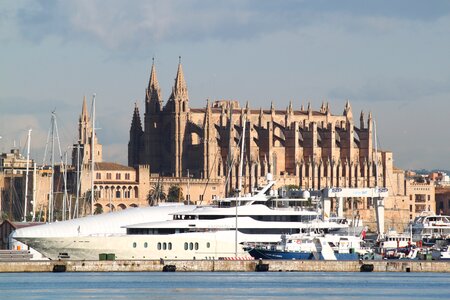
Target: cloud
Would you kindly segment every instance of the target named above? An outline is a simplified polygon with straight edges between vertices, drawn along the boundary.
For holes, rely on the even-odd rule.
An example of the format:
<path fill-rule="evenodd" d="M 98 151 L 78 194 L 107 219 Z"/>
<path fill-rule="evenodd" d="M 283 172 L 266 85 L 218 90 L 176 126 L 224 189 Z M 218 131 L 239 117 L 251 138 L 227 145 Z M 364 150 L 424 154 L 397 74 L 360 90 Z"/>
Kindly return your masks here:
<path fill-rule="evenodd" d="M 433 21 L 449 13 L 450 6 L 444 2 L 435 2 L 437 5 L 424 5 L 419 1 L 400 1 L 393 5 L 389 0 L 385 3 L 369 4 L 358 1 L 339 1 L 339 5 L 334 1 L 250 1 L 208 1 L 194 0 L 190 1 L 170 0 L 147 1 L 137 0 L 132 2 L 115 0 L 106 1 L 93 0 L 64 1 L 60 0 L 39 0 L 41 1 L 24 2 L 23 6 L 16 9 L 16 23 L 23 37 L 37 43 L 50 36 L 55 36 L 66 42 L 75 39 L 83 39 L 90 42 L 97 42 L 111 49 L 126 49 L 143 48 L 168 41 L 199 41 L 207 39 L 231 40 L 238 39 L 250 39 L 276 32 L 288 31 L 293 32 L 312 24 L 328 24 L 335 27 L 349 24 L 349 30 L 354 31 L 361 27 L 370 27 L 388 31 L 397 25 L 396 20 L 408 20 L 412 22 L 424 22 Z M 361 23 L 355 27 L 355 21 Z"/>

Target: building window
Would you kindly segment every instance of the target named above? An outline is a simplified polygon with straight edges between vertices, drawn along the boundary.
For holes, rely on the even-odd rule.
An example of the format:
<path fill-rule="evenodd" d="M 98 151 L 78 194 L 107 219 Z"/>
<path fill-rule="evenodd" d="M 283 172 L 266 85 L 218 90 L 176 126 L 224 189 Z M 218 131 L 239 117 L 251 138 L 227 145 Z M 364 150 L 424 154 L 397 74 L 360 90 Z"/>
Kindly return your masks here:
<path fill-rule="evenodd" d="M 107 179 L 111 180 L 110 179 L 112 178 L 111 173 L 107 173 L 106 175 Z"/>
<path fill-rule="evenodd" d="M 428 195 L 428 199 L 426 200 L 430 201 L 430 195 Z"/>
<path fill-rule="evenodd" d="M 130 198 L 130 192 L 131 191 L 128 190 L 124 191 L 124 198 Z"/>
<path fill-rule="evenodd" d="M 116 198 L 121 198 L 121 196 L 120 191 L 116 191 Z"/>
<path fill-rule="evenodd" d="M 409 197 L 412 202 L 412 200 L 413 196 L 411 194 L 410 197 Z"/>
<path fill-rule="evenodd" d="M 101 173 L 98 173 L 97 171 L 96 175 L 96 179 L 99 179 L 97 180 L 101 179 Z"/>
<path fill-rule="evenodd" d="M 121 178 L 121 174 L 120 173 L 116 173 L 116 180 L 120 180 Z"/>
<path fill-rule="evenodd" d="M 202 201 L 203 201 L 204 195 L 202 194 L 203 195 L 199 195 L 199 200 Z"/>
<path fill-rule="evenodd" d="M 128 180 L 130 180 L 130 174 L 128 173 L 125 174 L 125 179 Z"/>
<path fill-rule="evenodd" d="M 413 206 L 411 204 L 409 207 L 410 212 L 412 212 L 412 210 Z"/>

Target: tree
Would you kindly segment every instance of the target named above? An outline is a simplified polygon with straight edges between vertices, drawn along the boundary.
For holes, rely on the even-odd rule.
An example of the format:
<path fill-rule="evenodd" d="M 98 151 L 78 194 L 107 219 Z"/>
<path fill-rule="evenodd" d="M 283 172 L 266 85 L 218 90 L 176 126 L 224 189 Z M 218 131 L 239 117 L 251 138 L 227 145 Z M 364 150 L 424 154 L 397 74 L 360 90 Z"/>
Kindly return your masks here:
<path fill-rule="evenodd" d="M 103 212 L 103 207 L 100 205 L 96 205 L 95 207 L 94 214 L 102 214 Z"/>
<path fill-rule="evenodd" d="M 154 184 L 153 185 L 150 189 L 147 196 L 147 200 L 150 206 L 153 206 L 158 204 L 159 202 L 164 201 L 165 201 L 167 197 L 166 193 L 165 193 L 162 185 L 158 182 Z"/>
<path fill-rule="evenodd" d="M 183 195 L 182 188 L 178 185 L 171 185 L 169 188 L 167 197 L 167 201 L 170 202 L 179 202 L 184 201 L 184 197 Z"/>

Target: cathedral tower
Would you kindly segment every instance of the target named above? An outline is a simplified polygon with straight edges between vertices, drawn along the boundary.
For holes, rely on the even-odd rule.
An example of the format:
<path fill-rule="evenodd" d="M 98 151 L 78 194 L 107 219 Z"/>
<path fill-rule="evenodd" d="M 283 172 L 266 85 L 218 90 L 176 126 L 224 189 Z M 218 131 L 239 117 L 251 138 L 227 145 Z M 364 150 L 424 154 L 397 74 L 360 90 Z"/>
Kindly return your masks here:
<path fill-rule="evenodd" d="M 82 106 L 82 110 L 81 114 L 79 118 L 78 135 L 78 143 L 73 145 L 72 160 L 72 165 L 77 165 L 78 159 L 78 153 L 80 154 L 79 161 L 80 164 L 86 164 L 90 162 L 92 158 L 91 152 L 92 134 L 92 124 L 88 112 L 87 108 L 86 97 L 84 97 Z M 94 156 L 95 162 L 102 162 L 102 145 L 98 143 L 97 134 L 94 137 Z"/>

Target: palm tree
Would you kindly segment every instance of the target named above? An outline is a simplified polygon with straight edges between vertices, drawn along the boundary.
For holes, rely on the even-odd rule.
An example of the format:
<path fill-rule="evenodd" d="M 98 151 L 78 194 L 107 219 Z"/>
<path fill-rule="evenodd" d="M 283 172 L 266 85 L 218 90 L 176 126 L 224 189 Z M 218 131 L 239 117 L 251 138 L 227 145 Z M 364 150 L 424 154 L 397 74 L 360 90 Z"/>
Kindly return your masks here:
<path fill-rule="evenodd" d="M 147 196 L 147 200 L 150 206 L 153 206 L 158 204 L 159 202 L 164 201 L 166 200 L 167 196 L 165 192 L 164 191 L 163 186 L 159 183 L 161 182 L 156 182 L 158 183 L 154 183 L 152 187 L 150 189 Z"/>
<path fill-rule="evenodd" d="M 183 195 L 182 188 L 178 185 L 171 185 L 169 188 L 167 197 L 167 201 L 170 202 L 179 202 L 184 201 L 184 197 Z"/>

